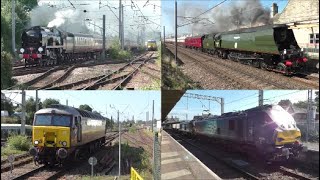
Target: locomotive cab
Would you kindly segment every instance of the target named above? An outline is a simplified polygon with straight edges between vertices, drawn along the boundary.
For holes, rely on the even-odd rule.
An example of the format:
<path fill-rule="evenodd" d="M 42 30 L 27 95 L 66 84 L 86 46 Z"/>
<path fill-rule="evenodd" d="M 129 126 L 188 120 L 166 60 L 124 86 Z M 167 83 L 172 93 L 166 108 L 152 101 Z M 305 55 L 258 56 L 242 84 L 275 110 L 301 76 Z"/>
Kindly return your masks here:
<path fill-rule="evenodd" d="M 71 134 L 70 128 L 73 124 L 73 118 L 72 114 L 68 113 L 68 112 L 52 108 L 48 109 L 44 109 L 37 112 L 34 119 L 33 126 L 33 136 L 32 140 L 33 146 L 28 152 L 36 158 L 34 159 L 39 159 L 39 163 L 48 163 L 53 164 L 57 161 L 61 161 L 67 157 L 68 151 L 71 147 Z"/>
<path fill-rule="evenodd" d="M 292 156 L 297 156 L 303 148 L 302 144 L 300 143 L 301 133 L 294 120 L 292 116 L 280 106 L 276 105 L 277 106 L 268 106 L 266 110 L 261 112 L 264 114 L 263 121 L 260 131 L 257 134 L 260 142 L 257 143 L 257 147 L 263 148 L 269 160 L 277 160 L 288 159 Z M 259 143 L 263 143 L 266 145 L 259 146 Z"/>

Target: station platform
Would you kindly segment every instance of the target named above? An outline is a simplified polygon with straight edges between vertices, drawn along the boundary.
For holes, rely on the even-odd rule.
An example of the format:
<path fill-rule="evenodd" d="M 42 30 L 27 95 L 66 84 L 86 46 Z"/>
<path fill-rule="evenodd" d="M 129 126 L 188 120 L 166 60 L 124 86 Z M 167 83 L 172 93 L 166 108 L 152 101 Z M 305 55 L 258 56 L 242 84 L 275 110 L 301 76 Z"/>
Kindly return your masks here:
<path fill-rule="evenodd" d="M 166 179 L 181 179 L 185 180 L 190 179 L 199 179 L 204 180 L 209 179 L 211 180 L 222 179 L 213 172 L 208 168 L 198 159 L 167 133 L 166 131 L 162 130 L 161 147 L 161 179 L 165 180 Z"/>

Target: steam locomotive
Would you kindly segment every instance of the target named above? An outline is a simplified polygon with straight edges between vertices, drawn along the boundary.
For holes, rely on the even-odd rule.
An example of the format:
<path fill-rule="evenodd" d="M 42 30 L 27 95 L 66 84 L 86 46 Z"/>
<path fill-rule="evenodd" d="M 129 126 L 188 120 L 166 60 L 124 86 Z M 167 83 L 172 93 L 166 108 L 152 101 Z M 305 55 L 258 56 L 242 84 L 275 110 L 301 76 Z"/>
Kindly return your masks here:
<path fill-rule="evenodd" d="M 72 107 L 61 105 L 53 105 L 49 108 L 42 109 L 36 112 L 33 123 L 32 138 L 33 147 L 28 152 L 34 157 L 34 161 L 40 164 L 51 165 L 62 164 L 66 160 L 80 159 L 82 153 L 92 152 L 99 147 L 105 142 L 107 127 L 106 118 L 98 114 Z"/>
<path fill-rule="evenodd" d="M 40 65 L 42 66 L 59 64 L 63 63 L 72 62 L 79 58 L 95 58 L 102 53 L 102 37 L 94 35 L 86 34 L 74 33 L 66 32 L 54 27 L 52 28 L 37 26 L 35 26 L 28 29 L 24 30 L 21 37 L 22 41 L 22 48 L 21 46 L 19 57 L 23 58 L 25 66 L 32 65 Z"/>
<path fill-rule="evenodd" d="M 265 105 L 260 107 L 257 107 L 240 112 L 235 112 L 225 113 L 220 116 L 211 116 L 195 119 L 189 122 L 179 122 L 170 126 L 166 126 L 167 128 L 172 129 L 189 136 L 209 139 L 213 142 L 229 145 L 241 152 L 251 155 L 255 153 L 263 157 L 269 161 L 276 161 L 288 159 L 298 156 L 301 151 L 306 149 L 300 142 L 301 133 L 292 116 L 279 105 Z"/>

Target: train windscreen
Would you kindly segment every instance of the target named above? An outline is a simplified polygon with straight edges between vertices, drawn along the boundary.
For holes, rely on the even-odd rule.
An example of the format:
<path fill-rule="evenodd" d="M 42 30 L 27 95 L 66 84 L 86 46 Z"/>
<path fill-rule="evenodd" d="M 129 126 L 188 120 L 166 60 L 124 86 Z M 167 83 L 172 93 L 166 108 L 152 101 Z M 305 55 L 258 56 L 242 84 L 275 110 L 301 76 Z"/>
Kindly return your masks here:
<path fill-rule="evenodd" d="M 296 124 L 296 123 L 293 117 L 286 111 L 280 106 L 278 105 L 271 107 L 270 111 L 268 111 L 268 115 L 270 116 L 273 121 L 281 127 L 286 129 L 289 128 L 295 128 Z"/>
<path fill-rule="evenodd" d="M 43 114 L 39 114 L 38 116 L 37 114 L 34 122 L 34 126 L 64 126 L 69 127 L 71 124 L 71 117 L 67 115 L 59 115 Z"/>

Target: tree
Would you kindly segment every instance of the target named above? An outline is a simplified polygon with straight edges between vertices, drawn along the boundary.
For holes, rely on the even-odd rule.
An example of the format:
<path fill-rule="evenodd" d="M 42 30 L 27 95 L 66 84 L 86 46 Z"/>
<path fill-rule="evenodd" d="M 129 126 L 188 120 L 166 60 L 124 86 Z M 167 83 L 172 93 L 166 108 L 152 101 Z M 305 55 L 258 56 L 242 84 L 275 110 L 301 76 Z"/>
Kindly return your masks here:
<path fill-rule="evenodd" d="M 17 0 L 16 3 L 15 14 L 16 12 L 15 25 L 15 32 L 17 49 L 21 48 L 20 47 L 21 41 L 21 36 L 23 29 L 27 27 L 30 20 L 29 13 L 32 9 L 33 8 L 37 6 L 37 0 Z M 1 0 L 1 35 L 4 41 L 4 45 L 5 45 L 3 50 L 12 53 L 12 41 L 11 43 L 12 38 L 11 34 L 12 30 L 11 24 L 12 20 L 12 1 L 10 0 Z"/>
<path fill-rule="evenodd" d="M 30 98 L 26 100 L 26 124 L 27 124 L 31 125 L 33 121 L 34 115 L 36 111 L 36 103 L 33 97 L 30 97 Z"/>
<path fill-rule="evenodd" d="M 80 104 L 79 109 L 84 110 L 86 110 L 92 112 L 93 109 L 88 105 L 86 104 L 82 105 L 81 106 Z"/>
<path fill-rule="evenodd" d="M 282 100 L 277 104 L 284 108 L 288 107 L 292 105 L 292 102 L 288 99 L 284 100 Z"/>
<path fill-rule="evenodd" d="M 45 99 L 42 103 L 43 108 L 48 108 L 53 104 L 60 104 L 59 100 L 50 98 L 49 99 Z"/>
<path fill-rule="evenodd" d="M 6 89 L 11 86 L 13 86 L 14 82 L 12 78 L 12 65 L 11 60 L 12 58 L 10 54 L 4 51 L 2 51 L 3 47 L 3 40 L 1 37 L 1 89 Z"/>
<path fill-rule="evenodd" d="M 13 109 L 14 109 L 12 102 L 7 101 L 5 100 L 1 100 L 1 110 L 5 110 L 8 111 L 9 115 L 12 115 L 14 111 Z"/>

